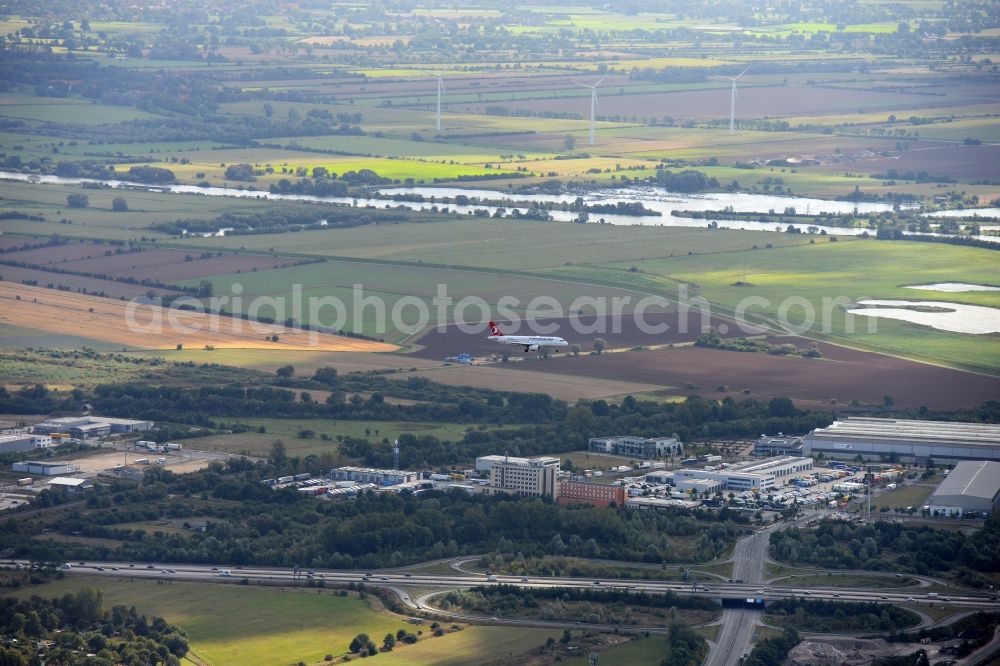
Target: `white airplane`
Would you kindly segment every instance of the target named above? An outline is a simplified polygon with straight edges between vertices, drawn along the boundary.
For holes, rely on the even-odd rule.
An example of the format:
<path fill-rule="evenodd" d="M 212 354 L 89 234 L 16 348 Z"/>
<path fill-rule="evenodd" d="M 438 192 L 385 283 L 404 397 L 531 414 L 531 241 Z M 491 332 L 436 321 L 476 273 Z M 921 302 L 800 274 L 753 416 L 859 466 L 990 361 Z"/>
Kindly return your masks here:
<path fill-rule="evenodd" d="M 559 348 L 568 346 L 567 341 L 560 337 L 542 336 L 529 336 L 505 335 L 498 327 L 492 319 L 489 323 L 491 334 L 488 339 L 503 344 L 523 346 L 525 352 L 532 351 L 536 351 L 541 347 L 552 347 Z"/>

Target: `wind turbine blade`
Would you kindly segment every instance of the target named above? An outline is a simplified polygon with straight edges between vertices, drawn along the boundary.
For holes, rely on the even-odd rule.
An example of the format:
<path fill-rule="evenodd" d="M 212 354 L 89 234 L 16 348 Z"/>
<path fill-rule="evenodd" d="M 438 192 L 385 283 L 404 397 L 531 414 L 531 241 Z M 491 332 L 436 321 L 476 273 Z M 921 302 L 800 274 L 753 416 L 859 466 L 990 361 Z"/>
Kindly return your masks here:
<path fill-rule="evenodd" d="M 750 68 L 749 66 L 743 70 L 740 74 L 736 76 L 734 80 L 738 79 L 744 75 L 749 69 Z"/>
<path fill-rule="evenodd" d="M 608 74 L 596 82 L 593 86 L 596 90 L 596 87 L 600 85 L 600 83 L 601 83 L 608 78 Z"/>

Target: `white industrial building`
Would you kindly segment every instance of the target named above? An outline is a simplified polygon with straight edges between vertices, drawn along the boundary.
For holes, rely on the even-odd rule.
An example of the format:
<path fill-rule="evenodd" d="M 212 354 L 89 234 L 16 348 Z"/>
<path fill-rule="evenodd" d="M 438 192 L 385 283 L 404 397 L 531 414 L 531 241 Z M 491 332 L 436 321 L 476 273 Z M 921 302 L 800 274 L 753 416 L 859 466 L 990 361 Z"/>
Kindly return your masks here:
<path fill-rule="evenodd" d="M 46 448 L 50 447 L 52 443 L 52 439 L 47 435 L 23 432 L 19 433 L 0 435 L 0 453 L 8 453 L 29 450 L 39 448 Z"/>
<path fill-rule="evenodd" d="M 392 486 L 404 483 L 409 483 L 417 480 L 418 476 L 417 472 L 401 470 L 389 470 L 346 466 L 331 470 L 330 478 L 335 481 L 349 481 L 373 484 L 377 486 Z"/>
<path fill-rule="evenodd" d="M 780 456 L 757 461 L 749 461 L 718 469 L 704 468 L 682 468 L 674 471 L 674 483 L 679 487 L 683 479 L 708 479 L 723 482 L 727 490 L 738 491 L 756 490 L 761 491 L 776 487 L 788 477 L 794 477 L 810 471 L 813 467 L 813 459 L 794 456 Z"/>
<path fill-rule="evenodd" d="M 72 493 L 81 490 L 89 489 L 93 486 L 92 482 L 87 479 L 68 477 L 57 477 L 52 479 L 48 482 L 51 487 L 62 488 Z"/>
<path fill-rule="evenodd" d="M 78 471 L 78 468 L 73 464 L 58 462 L 28 461 L 12 463 L 12 472 L 32 474 L 47 476 L 59 476 L 72 473 Z"/>
<path fill-rule="evenodd" d="M 686 493 L 692 491 L 701 496 L 710 496 L 723 491 L 726 487 L 726 481 L 719 479 L 697 478 L 686 478 L 684 479 L 678 479 L 675 484 L 677 490 Z"/>
<path fill-rule="evenodd" d="M 803 438 L 803 455 L 815 456 L 821 453 L 828 457 L 878 459 L 892 458 L 922 463 L 928 460 L 989 460 L 1000 461 L 1000 425 L 858 417 L 836 421 L 828 427 L 814 430 Z"/>
<path fill-rule="evenodd" d="M 84 416 L 76 416 L 74 417 L 62 417 L 49 419 L 33 426 L 33 432 L 41 434 L 64 433 L 83 439 L 104 436 L 110 434 L 124 434 L 151 430 L 155 424 L 151 421 L 106 417 Z"/>
<path fill-rule="evenodd" d="M 970 512 L 988 515 L 1000 507 L 1000 462 L 986 461 L 964 461 L 957 464 L 928 499 L 924 508 L 930 515 L 951 516 L 961 516 Z"/>
<path fill-rule="evenodd" d="M 608 437 L 592 438 L 588 441 L 590 451 L 641 459 L 650 459 L 661 458 L 679 455 L 683 452 L 683 444 L 673 437 L 646 438 L 634 436 L 621 435 Z"/>

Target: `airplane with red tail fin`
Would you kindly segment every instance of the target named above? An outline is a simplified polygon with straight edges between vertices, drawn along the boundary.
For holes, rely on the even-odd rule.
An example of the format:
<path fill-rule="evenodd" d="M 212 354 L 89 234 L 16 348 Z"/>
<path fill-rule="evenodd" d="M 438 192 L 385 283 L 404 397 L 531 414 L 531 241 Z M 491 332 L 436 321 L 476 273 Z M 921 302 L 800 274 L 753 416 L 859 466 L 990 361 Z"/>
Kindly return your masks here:
<path fill-rule="evenodd" d="M 558 348 L 567 347 L 568 343 L 562 337 L 544 336 L 533 336 L 507 335 L 502 332 L 492 319 L 489 324 L 491 334 L 488 339 L 503 344 L 523 346 L 525 352 L 536 351 L 542 347 L 549 347 Z"/>

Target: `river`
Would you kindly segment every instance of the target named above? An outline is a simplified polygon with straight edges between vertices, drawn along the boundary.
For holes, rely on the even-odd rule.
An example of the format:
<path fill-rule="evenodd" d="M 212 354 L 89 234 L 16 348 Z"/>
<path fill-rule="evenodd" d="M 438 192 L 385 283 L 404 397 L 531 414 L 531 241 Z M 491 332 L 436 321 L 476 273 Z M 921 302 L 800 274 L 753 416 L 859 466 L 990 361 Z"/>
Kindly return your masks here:
<path fill-rule="evenodd" d="M 329 203 L 365 208 L 399 208 L 422 211 L 445 209 L 463 215 L 471 215 L 478 210 L 485 210 L 492 216 L 502 207 L 508 215 L 515 210 L 525 213 L 535 203 L 573 203 L 579 196 L 587 204 L 641 203 L 645 208 L 659 212 L 662 216 L 635 216 L 591 213 L 589 222 L 628 226 L 705 227 L 711 224 L 723 228 L 774 232 L 783 228 L 773 224 L 739 220 L 696 219 L 672 216 L 672 212 L 685 210 L 706 211 L 729 208 L 737 213 L 758 214 L 794 208 L 798 213 L 849 213 L 855 209 L 861 214 L 891 210 L 888 204 L 850 202 L 759 194 L 725 193 L 680 194 L 653 187 L 624 188 L 567 194 L 521 194 L 497 190 L 448 188 L 444 187 L 374 188 L 368 197 L 322 197 L 300 194 L 276 194 L 259 190 L 181 185 L 151 185 L 119 180 L 100 180 L 0 171 L 0 180 L 62 185 L 101 184 L 111 187 L 138 187 L 179 194 Z M 452 199 L 458 196 L 487 200 L 494 203 L 464 205 L 440 203 L 439 199 Z M 827 233 L 839 235 L 859 235 L 866 229 L 826 226 Z M 574 211 L 551 210 L 553 220 L 567 222 L 578 218 Z M 422 202 L 388 200 L 394 195 L 420 195 L 426 199 Z M 1000 242 L 996 237 L 980 236 L 985 241 Z M 505 206 L 495 205 L 502 200 Z"/>

